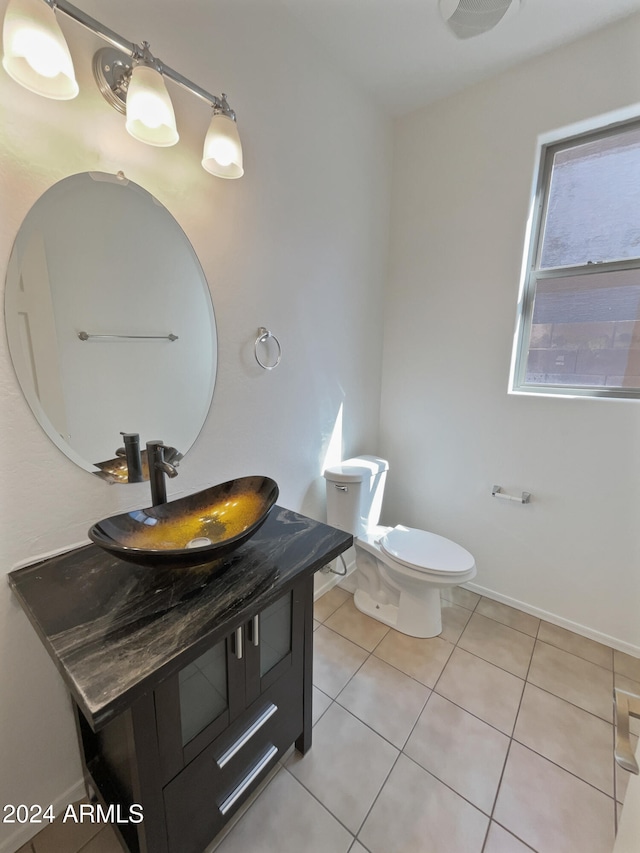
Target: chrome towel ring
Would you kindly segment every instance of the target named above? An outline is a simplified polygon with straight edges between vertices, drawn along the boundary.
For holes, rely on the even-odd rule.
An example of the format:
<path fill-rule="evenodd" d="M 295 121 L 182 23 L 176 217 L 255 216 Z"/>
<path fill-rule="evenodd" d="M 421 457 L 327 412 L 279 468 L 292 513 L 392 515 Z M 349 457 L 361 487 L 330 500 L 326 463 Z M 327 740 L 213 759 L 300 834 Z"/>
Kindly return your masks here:
<path fill-rule="evenodd" d="M 255 357 L 258 364 L 265 370 L 272 370 L 280 364 L 282 354 L 282 350 L 279 339 L 263 326 L 258 329 L 258 336 L 255 342 L 254 349 Z M 265 363 L 259 356 L 259 345 L 266 343 L 270 338 L 275 342 L 277 349 L 277 356 L 275 362 L 272 364 Z"/>

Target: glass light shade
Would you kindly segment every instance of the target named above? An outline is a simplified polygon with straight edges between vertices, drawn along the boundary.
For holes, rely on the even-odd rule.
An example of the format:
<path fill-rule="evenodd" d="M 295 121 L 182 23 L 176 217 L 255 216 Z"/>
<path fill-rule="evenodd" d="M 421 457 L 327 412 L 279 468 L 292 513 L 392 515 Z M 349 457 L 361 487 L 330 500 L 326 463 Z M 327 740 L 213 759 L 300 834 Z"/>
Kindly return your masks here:
<path fill-rule="evenodd" d="M 42 0 L 10 0 L 5 15 L 3 30 L 3 67 L 14 80 L 32 92 L 55 100 L 68 100 L 77 96 L 79 90 L 69 50 L 52 8 Z"/>
<path fill-rule="evenodd" d="M 213 115 L 205 140 L 202 163 L 204 169 L 215 176 L 232 179 L 240 177 L 244 174 L 242 148 L 236 124 L 234 120 L 222 114 Z"/>
<path fill-rule="evenodd" d="M 140 64 L 134 67 L 127 92 L 126 103 L 126 129 L 135 138 L 150 145 L 166 147 L 176 144 L 179 140 L 173 107 L 162 76 L 157 70 L 149 66 Z"/>

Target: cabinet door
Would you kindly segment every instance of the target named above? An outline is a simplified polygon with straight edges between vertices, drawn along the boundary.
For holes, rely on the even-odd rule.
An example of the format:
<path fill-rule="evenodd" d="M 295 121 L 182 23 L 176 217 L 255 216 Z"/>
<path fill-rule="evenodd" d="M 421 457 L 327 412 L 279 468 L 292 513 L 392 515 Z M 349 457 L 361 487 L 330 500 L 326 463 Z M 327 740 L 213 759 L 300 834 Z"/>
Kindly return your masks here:
<path fill-rule="evenodd" d="M 245 680 L 241 633 L 240 629 L 232 635 L 220 641 L 161 685 L 155 691 L 156 715 L 164 782 L 174 776 L 220 734 L 245 707 Z"/>
<path fill-rule="evenodd" d="M 229 705 L 226 641 L 222 640 L 178 673 L 181 737 L 182 746 L 185 746 L 212 723 L 228 711 Z"/>
<path fill-rule="evenodd" d="M 259 641 L 259 670 L 261 679 L 290 656 L 292 649 L 292 593 L 290 592 L 275 602 L 260 613 L 258 619 Z"/>
<path fill-rule="evenodd" d="M 301 667 L 303 642 L 302 629 L 304 610 L 300 602 L 301 590 L 300 584 L 265 608 L 256 616 L 244 622 L 233 632 L 155 690 L 157 724 L 164 783 L 172 778 L 188 764 L 246 711 L 249 715 L 255 711 L 254 703 L 277 681 L 291 672 L 294 665 Z"/>
<path fill-rule="evenodd" d="M 261 694 L 289 671 L 294 664 L 295 656 L 301 654 L 301 642 L 296 643 L 296 637 L 301 637 L 303 614 L 301 607 L 297 603 L 295 588 L 282 596 L 247 623 L 246 686 L 246 701 L 248 705 L 257 699 Z"/>

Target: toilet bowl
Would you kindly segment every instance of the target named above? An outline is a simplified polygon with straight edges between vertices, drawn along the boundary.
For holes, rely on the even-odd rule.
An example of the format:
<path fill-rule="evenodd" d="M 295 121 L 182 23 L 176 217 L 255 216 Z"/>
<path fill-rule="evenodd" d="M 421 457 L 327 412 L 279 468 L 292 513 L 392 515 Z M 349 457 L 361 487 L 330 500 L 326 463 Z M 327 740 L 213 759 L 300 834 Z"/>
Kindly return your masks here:
<path fill-rule="evenodd" d="M 356 554 L 356 586 L 354 602 L 359 610 L 407 635 L 424 638 L 438 636 L 442 630 L 440 589 L 468 582 L 477 574 L 473 556 L 458 544 L 431 532 L 399 525 L 392 528 L 378 525 L 388 464 L 385 460 L 372 456 L 361 456 L 349 459 L 339 465 L 328 468 L 324 472 L 327 488 L 327 515 L 329 524 L 353 534 Z"/>

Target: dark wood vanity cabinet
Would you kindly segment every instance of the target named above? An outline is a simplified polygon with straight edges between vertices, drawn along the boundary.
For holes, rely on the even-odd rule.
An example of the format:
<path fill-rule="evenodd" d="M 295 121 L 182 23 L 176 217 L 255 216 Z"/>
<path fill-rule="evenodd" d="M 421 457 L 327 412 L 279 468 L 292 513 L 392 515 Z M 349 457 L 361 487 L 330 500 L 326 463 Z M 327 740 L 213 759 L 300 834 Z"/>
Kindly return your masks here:
<path fill-rule="evenodd" d="M 310 659 L 305 670 L 305 647 L 309 658 L 312 627 L 313 577 L 298 582 L 271 604 L 243 621 L 161 684 L 147 697 L 94 734 L 78 708 L 77 715 L 82 739 L 87 778 L 103 804 L 119 803 L 121 814 L 127 814 L 134 803 L 143 807 L 144 821 L 139 824 L 120 824 L 117 828 L 131 853 L 200 853 L 293 743 L 303 753 L 311 745 Z M 305 673 L 309 676 L 305 690 Z"/>
<path fill-rule="evenodd" d="M 170 570 L 127 563 L 91 544 L 9 573 L 10 585 L 65 682 L 72 697 L 86 782 L 129 853 L 201 853 L 293 743 L 303 753 L 311 746 L 311 722 L 314 573 L 353 544 L 350 535 L 280 506 L 274 506 L 265 522 L 249 541 L 214 565 Z"/>
<path fill-rule="evenodd" d="M 156 711 L 163 778 L 167 783 L 163 793 L 170 853 L 184 853 L 201 850 L 294 741 L 299 738 L 302 746 L 304 698 L 303 692 L 304 634 L 304 589 L 300 585 L 242 624 L 216 646 L 156 692 Z M 199 719 L 215 713 L 216 702 L 220 712 L 205 727 L 199 727 Z M 206 689 L 207 676 L 227 691 Z M 184 838 L 194 835 L 195 847 L 185 848 Z M 194 826 L 202 830 L 194 833 Z"/>

